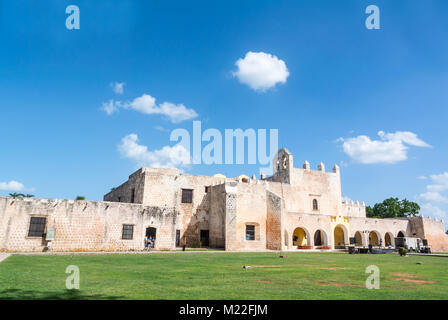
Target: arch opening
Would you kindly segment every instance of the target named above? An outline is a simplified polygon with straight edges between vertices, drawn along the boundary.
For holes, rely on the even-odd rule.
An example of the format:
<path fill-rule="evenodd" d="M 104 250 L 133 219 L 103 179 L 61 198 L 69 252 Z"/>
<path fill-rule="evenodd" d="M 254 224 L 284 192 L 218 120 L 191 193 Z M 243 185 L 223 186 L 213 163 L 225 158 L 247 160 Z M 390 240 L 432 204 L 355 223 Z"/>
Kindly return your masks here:
<path fill-rule="evenodd" d="M 293 246 L 295 246 L 299 248 L 302 247 L 311 245 L 310 244 L 310 239 L 308 232 L 303 228 L 299 227 L 295 229 L 293 233 Z"/>
<path fill-rule="evenodd" d="M 401 231 L 399 231 L 397 235 L 397 237 L 405 237 L 405 233 Z"/>
<path fill-rule="evenodd" d="M 394 245 L 394 239 L 392 233 L 388 232 L 385 235 L 385 246 L 388 247 L 393 247 Z"/>
<path fill-rule="evenodd" d="M 340 248 L 345 248 L 346 243 L 347 245 L 346 236 L 346 232 L 343 227 L 344 226 L 339 225 L 334 228 L 334 245 L 335 249 Z"/>
<path fill-rule="evenodd" d="M 327 246 L 328 244 L 327 236 L 325 232 L 324 231 L 319 229 L 314 234 L 314 246 Z"/>
<path fill-rule="evenodd" d="M 379 246 L 381 245 L 380 241 L 381 242 L 379 234 L 375 231 L 371 231 L 369 234 L 369 244 L 373 246 Z"/>
<path fill-rule="evenodd" d="M 355 244 L 356 246 L 360 246 L 364 245 L 362 237 L 362 235 L 358 230 L 355 234 Z"/>

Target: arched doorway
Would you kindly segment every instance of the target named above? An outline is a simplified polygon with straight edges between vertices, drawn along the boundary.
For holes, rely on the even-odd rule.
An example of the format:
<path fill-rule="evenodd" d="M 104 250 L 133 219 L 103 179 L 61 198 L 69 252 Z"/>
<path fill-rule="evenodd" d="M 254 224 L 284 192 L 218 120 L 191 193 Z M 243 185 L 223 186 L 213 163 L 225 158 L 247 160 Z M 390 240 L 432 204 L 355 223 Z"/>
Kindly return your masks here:
<path fill-rule="evenodd" d="M 385 235 L 385 245 L 386 247 L 391 246 L 393 247 L 394 245 L 394 241 L 392 233 L 388 232 Z"/>
<path fill-rule="evenodd" d="M 399 231 L 397 235 L 397 237 L 405 237 L 405 233 L 401 231 Z"/>
<path fill-rule="evenodd" d="M 339 225 L 334 228 L 334 247 L 337 248 L 345 248 L 346 243 L 347 245 L 346 236 L 346 232 L 343 226 L 341 225 Z"/>
<path fill-rule="evenodd" d="M 295 229 L 293 233 L 293 246 L 305 246 L 309 245 L 309 239 L 308 232 L 303 228 L 299 227 Z"/>
<path fill-rule="evenodd" d="M 380 238 L 379 234 L 375 231 L 371 231 L 369 234 L 369 244 L 373 246 L 379 246 L 380 244 Z"/>
<path fill-rule="evenodd" d="M 355 245 L 358 246 L 362 246 L 363 244 L 362 235 L 358 230 L 355 234 Z"/>
<path fill-rule="evenodd" d="M 314 235 L 314 246 L 325 246 L 328 244 L 327 239 L 326 233 L 322 230 L 317 230 Z"/>

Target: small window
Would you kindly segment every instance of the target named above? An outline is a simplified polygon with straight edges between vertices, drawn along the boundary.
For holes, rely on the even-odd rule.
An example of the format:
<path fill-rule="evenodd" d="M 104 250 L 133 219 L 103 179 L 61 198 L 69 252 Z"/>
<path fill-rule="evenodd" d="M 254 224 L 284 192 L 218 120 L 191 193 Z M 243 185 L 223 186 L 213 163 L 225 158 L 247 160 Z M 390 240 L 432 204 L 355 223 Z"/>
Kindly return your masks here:
<path fill-rule="evenodd" d="M 135 199 L 135 189 L 132 189 L 131 192 L 131 201 L 129 202 L 134 203 Z"/>
<path fill-rule="evenodd" d="M 194 190 L 188 189 L 182 189 L 182 203 L 192 203 L 193 191 Z"/>
<path fill-rule="evenodd" d="M 210 186 L 206 186 L 205 189 L 205 193 L 209 193 L 210 191 Z"/>
<path fill-rule="evenodd" d="M 46 218 L 44 217 L 31 217 L 30 222 L 28 236 L 31 237 L 42 237 L 44 234 L 46 222 Z"/>
<path fill-rule="evenodd" d="M 318 203 L 317 199 L 313 199 L 313 210 L 318 210 Z"/>
<path fill-rule="evenodd" d="M 132 240 L 133 238 L 133 225 L 128 225 L 124 224 L 123 226 L 122 235 L 122 239 L 125 240 Z"/>
<path fill-rule="evenodd" d="M 255 225 L 246 225 L 246 240 L 255 240 Z"/>
<path fill-rule="evenodd" d="M 121 197 L 118 197 L 118 202 L 121 202 Z"/>

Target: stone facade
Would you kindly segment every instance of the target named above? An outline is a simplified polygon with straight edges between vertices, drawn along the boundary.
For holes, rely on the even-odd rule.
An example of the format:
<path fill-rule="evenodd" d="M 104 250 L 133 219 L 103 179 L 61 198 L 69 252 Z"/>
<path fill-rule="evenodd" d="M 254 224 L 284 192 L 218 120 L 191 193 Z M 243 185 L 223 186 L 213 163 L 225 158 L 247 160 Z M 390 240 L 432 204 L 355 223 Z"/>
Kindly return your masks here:
<path fill-rule="evenodd" d="M 47 248 L 46 236 L 29 237 L 30 217 L 45 217 L 45 230 L 52 229 L 56 232 L 50 248 L 54 251 L 102 251 L 143 250 L 144 236 L 150 234 L 156 236 L 156 249 L 174 249 L 185 239 L 188 247 L 207 246 L 221 248 L 232 251 L 286 250 L 317 248 L 322 249 L 334 249 L 348 245 L 352 237 L 358 245 L 394 245 L 396 236 L 407 236 L 427 239 L 434 252 L 448 250 L 448 237 L 445 233 L 443 222 L 421 217 L 393 219 L 367 219 L 365 203 L 342 201 L 340 173 L 339 167 L 335 165 L 330 172 L 326 172 L 324 164 L 320 163 L 314 171 L 307 161 L 300 168 L 294 167 L 293 155 L 287 149 L 280 149 L 274 160 L 273 176 L 259 180 L 242 175 L 234 178 L 227 178 L 222 175 L 202 176 L 181 173 L 175 169 L 142 168 L 130 175 L 127 181 L 104 196 L 104 202 L 63 200 L 0 198 L 0 251 L 41 251 Z M 132 227 L 132 240 L 124 237 L 124 225 Z"/>

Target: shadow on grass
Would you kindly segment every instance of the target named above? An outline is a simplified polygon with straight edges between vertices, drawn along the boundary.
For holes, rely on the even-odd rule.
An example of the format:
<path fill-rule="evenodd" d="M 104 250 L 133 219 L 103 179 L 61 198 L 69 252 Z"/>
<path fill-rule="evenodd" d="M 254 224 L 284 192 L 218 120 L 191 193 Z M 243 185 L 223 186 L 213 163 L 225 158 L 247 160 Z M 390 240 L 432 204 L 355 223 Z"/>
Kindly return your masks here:
<path fill-rule="evenodd" d="M 85 294 L 79 290 L 67 290 L 59 292 L 43 291 L 24 290 L 18 289 L 8 289 L 0 291 L 0 300 L 120 300 L 126 298 L 121 296 L 113 296 L 94 294 Z"/>

